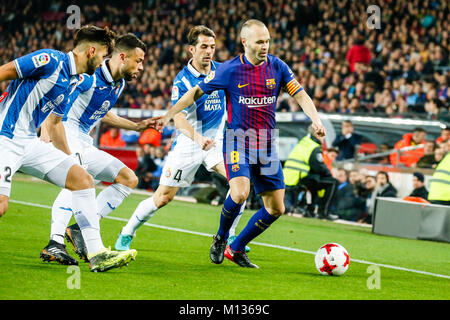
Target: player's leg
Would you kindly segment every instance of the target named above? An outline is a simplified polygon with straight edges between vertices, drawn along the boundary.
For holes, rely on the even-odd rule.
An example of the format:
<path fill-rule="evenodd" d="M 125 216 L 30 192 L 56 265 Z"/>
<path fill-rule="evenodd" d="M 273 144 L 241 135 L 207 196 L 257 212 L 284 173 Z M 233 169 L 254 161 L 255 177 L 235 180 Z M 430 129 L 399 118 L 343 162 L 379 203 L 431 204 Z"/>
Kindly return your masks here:
<path fill-rule="evenodd" d="M 108 153 L 98 149 L 91 145 L 83 147 L 82 157 L 83 165 L 87 167 L 87 171 L 97 180 L 113 183 L 98 194 L 97 198 L 99 217 L 101 219 L 111 213 L 115 208 L 119 207 L 124 200 L 126 198 L 130 195 L 132 190 L 138 185 L 138 179 L 133 171 L 129 168 L 121 161 Z"/>
<path fill-rule="evenodd" d="M 219 264 L 223 262 L 225 249 L 227 242 L 227 235 L 233 223 L 238 216 L 241 209 L 249 194 L 250 188 L 250 181 L 248 177 L 244 175 L 245 176 L 237 176 L 229 180 L 230 190 L 229 196 L 225 200 L 221 212 L 219 228 L 217 233 L 214 237 L 210 250 L 210 258 L 213 263 Z M 247 166 L 241 166 L 243 171 L 246 172 L 245 167 Z"/>
<path fill-rule="evenodd" d="M 124 199 L 130 195 L 132 190 L 136 187 L 138 183 L 138 179 L 134 172 L 126 166 L 122 168 L 114 181 L 114 183 L 101 191 L 97 197 L 97 200 L 99 208 L 99 218 L 101 219 L 105 217 L 109 214 L 115 209 L 120 206 Z"/>
<path fill-rule="evenodd" d="M 137 230 L 153 216 L 157 211 L 159 209 L 163 207 L 173 200 L 179 188 L 162 185 L 160 184 L 153 196 L 140 202 L 125 226 L 123 228 L 120 233 L 115 245 L 116 250 L 128 250 L 135 235 Z"/>
<path fill-rule="evenodd" d="M 233 240 L 234 242 L 235 234 L 235 230 L 245 209 L 246 204 L 246 200 L 241 206 L 239 213 L 234 220 L 229 230 L 228 231 L 226 238 L 228 239 L 228 244 L 230 244 Z M 222 160 L 221 162 L 212 167 L 212 169 L 226 178 L 226 172 L 225 168 L 224 163 Z M 226 197 L 227 199 L 230 195 L 230 188 L 227 193 Z"/>
<path fill-rule="evenodd" d="M 6 212 L 8 208 L 9 198 L 8 196 L 0 194 L 0 217 L 2 217 Z"/>
<path fill-rule="evenodd" d="M 129 248 L 138 228 L 151 218 L 158 210 L 172 201 L 180 187 L 188 187 L 192 182 L 196 172 L 201 164 L 201 157 L 191 152 L 187 152 L 182 148 L 175 148 L 169 154 L 163 169 L 159 185 L 153 196 L 141 202 L 133 213 L 126 225 L 121 231 L 116 242 L 115 248 L 118 250 L 126 250 Z"/>
<path fill-rule="evenodd" d="M 245 246 L 252 240 L 258 236 L 263 232 L 285 212 L 284 199 L 285 189 L 282 172 L 281 165 L 278 160 L 278 169 L 275 174 L 261 175 L 260 165 L 252 165 L 252 178 L 254 182 L 255 192 L 261 195 L 263 200 L 264 206 L 253 215 L 245 227 L 230 246 L 225 249 L 225 257 L 243 267 L 257 268 L 257 266 L 251 263 L 245 253 Z"/>
<path fill-rule="evenodd" d="M 80 227 L 87 249 L 91 264 L 90 265 L 91 271 L 104 271 L 115 267 L 119 267 L 133 259 L 136 253 L 134 250 L 126 253 L 113 252 L 105 248 L 101 239 L 99 221 L 97 214 L 97 204 L 95 194 L 94 181 L 92 177 L 89 173 L 76 163 L 73 156 L 68 156 L 58 149 L 54 148 L 52 144 L 47 144 L 37 139 L 32 142 L 28 145 L 21 170 L 26 173 L 31 174 L 72 191 L 72 207 L 76 221 Z"/>
<path fill-rule="evenodd" d="M 23 151 L 24 147 L 11 139 L 4 136 L 0 136 L 0 204 L 0 218 L 7 212 L 8 208 L 10 194 L 11 190 L 12 178 L 15 173 L 19 168 L 23 161 Z"/>

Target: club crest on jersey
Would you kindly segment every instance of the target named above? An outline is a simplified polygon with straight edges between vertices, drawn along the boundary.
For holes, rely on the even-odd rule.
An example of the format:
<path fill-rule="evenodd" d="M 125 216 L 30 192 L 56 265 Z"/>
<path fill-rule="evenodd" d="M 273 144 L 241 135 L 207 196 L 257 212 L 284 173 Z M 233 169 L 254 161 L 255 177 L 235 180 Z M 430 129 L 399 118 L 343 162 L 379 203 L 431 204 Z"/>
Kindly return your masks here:
<path fill-rule="evenodd" d="M 171 100 L 177 100 L 179 97 L 179 90 L 177 86 L 173 86 L 172 91 Z"/>
<path fill-rule="evenodd" d="M 272 79 L 266 79 L 266 87 L 269 89 L 273 89 L 277 86 L 276 85 L 275 79 L 271 78 Z"/>
<path fill-rule="evenodd" d="M 50 56 L 46 53 L 42 53 L 32 57 L 32 60 L 35 67 L 36 68 L 42 67 L 50 62 Z"/>
<path fill-rule="evenodd" d="M 240 169 L 238 164 L 234 164 L 233 166 L 232 164 L 232 171 L 235 172 L 239 171 L 239 169 Z"/>
<path fill-rule="evenodd" d="M 204 83 L 208 83 L 209 82 L 213 79 L 214 79 L 215 75 L 215 71 L 211 71 L 208 75 L 208 76 L 205 77 L 204 82 Z"/>
<path fill-rule="evenodd" d="M 165 173 L 165 177 L 168 178 L 172 175 L 171 174 L 170 168 L 167 168 L 166 172 Z"/>
<path fill-rule="evenodd" d="M 115 95 L 118 95 L 120 87 L 120 83 L 119 82 L 116 86 L 115 93 Z"/>

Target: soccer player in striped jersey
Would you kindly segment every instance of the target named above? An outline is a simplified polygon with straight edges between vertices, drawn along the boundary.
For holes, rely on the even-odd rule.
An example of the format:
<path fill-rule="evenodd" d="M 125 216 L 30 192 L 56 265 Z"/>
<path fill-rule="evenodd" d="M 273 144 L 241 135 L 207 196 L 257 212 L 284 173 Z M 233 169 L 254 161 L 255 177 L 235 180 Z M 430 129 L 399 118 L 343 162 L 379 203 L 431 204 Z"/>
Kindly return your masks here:
<path fill-rule="evenodd" d="M 0 98 L 0 148 L 2 154 L 0 158 L 0 217 L 7 211 L 11 187 L 12 176 L 18 170 L 48 181 L 72 191 L 72 201 L 75 218 L 81 228 L 91 260 L 91 271 L 102 271 L 121 266 L 134 258 L 136 251 L 116 252 L 105 248 L 102 242 L 97 214 L 97 203 L 95 197 L 94 181 L 87 171 L 75 162 L 66 141 L 62 119 L 65 111 L 63 102 L 77 86 L 79 78 L 78 74 L 84 73 L 93 74 L 104 58 L 113 49 L 115 37 L 113 31 L 92 26 L 86 26 L 77 31 L 74 40 L 74 49 L 68 53 L 50 49 L 42 49 L 19 58 L 0 67 L 0 81 L 13 80 Z M 51 120 L 52 125 L 49 130 L 53 135 L 62 138 L 55 144 L 45 143 L 37 137 L 37 130 L 47 117 Z"/>
<path fill-rule="evenodd" d="M 115 104 L 124 90 L 127 81 L 134 80 L 143 69 L 143 62 L 147 46 L 132 33 L 117 37 L 111 59 L 105 59 L 93 75 L 83 74 L 77 88 L 70 96 L 66 108 L 67 112 L 63 118 L 63 123 L 70 152 L 75 155 L 79 162 L 95 180 L 113 183 L 97 195 L 98 213 L 99 219 L 103 218 L 119 206 L 137 185 L 138 180 L 134 172 L 121 161 L 107 153 L 96 148 L 89 133 L 100 121 L 111 126 L 131 130 L 142 131 L 154 125 L 154 120 L 149 119 L 136 123 L 116 115 L 110 110 Z M 86 249 L 78 223 L 66 228 L 73 214 L 72 197 L 71 190 L 63 189 L 59 194 L 54 202 L 52 209 L 52 215 L 51 234 L 49 243 L 41 252 L 40 256 L 45 261 L 56 261 L 62 264 L 72 264 L 76 260 L 69 256 L 67 252 L 62 253 L 52 249 L 64 244 L 64 233 L 73 246 L 75 251 L 82 260 L 88 261 Z M 44 138 L 56 142 L 60 137 L 47 133 L 52 137 Z M 49 124 L 46 120 L 41 128 L 45 129 Z M 48 132 L 42 130 L 41 137 Z"/>
<path fill-rule="evenodd" d="M 225 257 L 242 267 L 259 268 L 256 264 L 251 263 L 244 249 L 245 245 L 262 233 L 285 212 L 283 200 L 285 191 L 281 164 L 276 153 L 275 138 L 275 112 L 277 99 L 281 89 L 285 88 L 290 95 L 296 100 L 310 119 L 317 135 L 324 136 L 325 130 L 317 111 L 311 99 L 298 82 L 287 64 L 275 56 L 269 54 L 270 35 L 266 26 L 260 20 L 250 19 L 243 24 L 240 34 L 244 49 L 244 53 L 224 63 L 200 83 L 185 94 L 168 112 L 163 119 L 163 124 L 167 124 L 173 116 L 203 95 L 221 89 L 225 91 L 227 99 L 227 129 L 224 137 L 223 150 L 231 192 L 230 196 L 225 200 L 220 219 L 220 225 L 210 250 L 210 256 L 214 263 L 221 263 Z M 255 192 L 262 197 L 264 206 L 254 214 L 246 226 L 231 245 L 226 246 L 226 234 L 234 218 L 239 212 L 240 205 L 247 199 L 250 189 L 250 181 L 254 183 Z"/>
<path fill-rule="evenodd" d="M 158 210 L 172 201 L 180 187 L 186 187 L 191 184 L 198 169 L 203 164 L 210 171 L 214 171 L 226 177 L 226 172 L 222 152 L 222 141 L 225 118 L 225 93 L 221 90 L 217 90 L 198 99 L 184 110 L 175 116 L 175 125 L 178 129 L 178 133 L 173 143 L 164 167 L 159 186 L 152 197 L 141 201 L 127 223 L 121 231 L 115 245 L 115 250 L 128 250 L 138 228 L 151 218 Z M 192 55 L 192 59 L 188 63 L 175 77 L 172 88 L 172 103 L 175 104 L 181 96 L 191 88 L 202 82 L 205 77 L 219 67 L 220 63 L 212 60 L 215 50 L 215 35 L 213 31 L 205 26 L 200 25 L 192 28 L 188 34 L 189 51 Z M 230 236 L 234 236 L 234 230 L 245 207 L 244 202 L 229 232 Z M 247 251 L 251 249 L 247 247 Z"/>

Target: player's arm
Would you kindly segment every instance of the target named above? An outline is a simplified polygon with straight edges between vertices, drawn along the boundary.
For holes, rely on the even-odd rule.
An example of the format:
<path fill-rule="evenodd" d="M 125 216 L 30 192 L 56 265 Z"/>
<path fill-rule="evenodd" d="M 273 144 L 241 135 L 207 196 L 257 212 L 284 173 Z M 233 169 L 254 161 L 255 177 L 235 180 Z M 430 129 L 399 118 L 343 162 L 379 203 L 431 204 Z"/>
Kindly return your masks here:
<path fill-rule="evenodd" d="M 163 126 L 166 126 L 169 122 L 176 114 L 190 106 L 204 94 L 204 93 L 197 84 L 196 86 L 190 89 L 172 106 L 167 113 L 163 116 L 162 121 Z"/>
<path fill-rule="evenodd" d="M 13 61 L 12 61 L 0 66 L 0 82 L 8 80 L 13 80 L 18 78 L 19 77 L 15 66 Z"/>
<path fill-rule="evenodd" d="M 294 98 L 308 117 L 311 119 L 313 127 L 315 129 L 317 136 L 325 136 L 325 129 L 322 123 L 316 108 L 312 100 L 309 96 L 304 90 L 300 90 L 293 96 Z"/>
<path fill-rule="evenodd" d="M 65 130 L 62 121 L 62 117 L 55 114 L 51 113 L 44 122 L 41 126 L 41 140 L 42 138 L 42 133 L 48 135 L 49 139 L 57 149 L 59 149 L 69 155 L 71 154 L 70 149 L 67 142 Z"/>
<path fill-rule="evenodd" d="M 182 112 L 175 114 L 174 119 L 174 123 L 176 127 L 180 132 L 188 137 L 201 146 L 202 150 L 208 150 L 215 146 L 215 142 L 213 139 L 204 137 L 195 130 L 189 123 L 186 118 L 186 114 Z"/>
<path fill-rule="evenodd" d="M 162 117 L 156 117 L 148 119 L 143 120 L 137 123 L 127 119 L 119 116 L 110 111 L 108 111 L 101 121 L 106 124 L 110 126 L 124 129 L 129 130 L 139 131 L 143 131 L 149 128 L 154 128 L 158 130 L 158 121 Z"/>

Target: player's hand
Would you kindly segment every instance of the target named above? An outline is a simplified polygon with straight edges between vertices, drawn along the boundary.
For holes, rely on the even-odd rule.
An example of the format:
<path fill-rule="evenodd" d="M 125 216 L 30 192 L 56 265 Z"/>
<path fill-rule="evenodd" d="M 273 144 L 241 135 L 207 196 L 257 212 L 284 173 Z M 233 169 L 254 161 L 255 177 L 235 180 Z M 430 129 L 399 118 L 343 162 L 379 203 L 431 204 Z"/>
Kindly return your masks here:
<path fill-rule="evenodd" d="M 321 122 L 320 121 L 312 124 L 313 127 L 317 136 L 321 137 L 325 137 L 326 133 L 325 128 Z"/>
<path fill-rule="evenodd" d="M 215 140 L 211 138 L 202 137 L 199 143 L 202 149 L 202 150 L 207 151 L 214 147 L 216 144 L 215 145 Z"/>
<path fill-rule="evenodd" d="M 150 128 L 153 128 L 159 131 L 162 131 L 163 126 L 162 125 L 162 116 L 157 116 L 159 117 L 155 117 L 143 120 L 142 121 L 138 123 L 138 129 L 139 131 L 143 131 Z"/>

